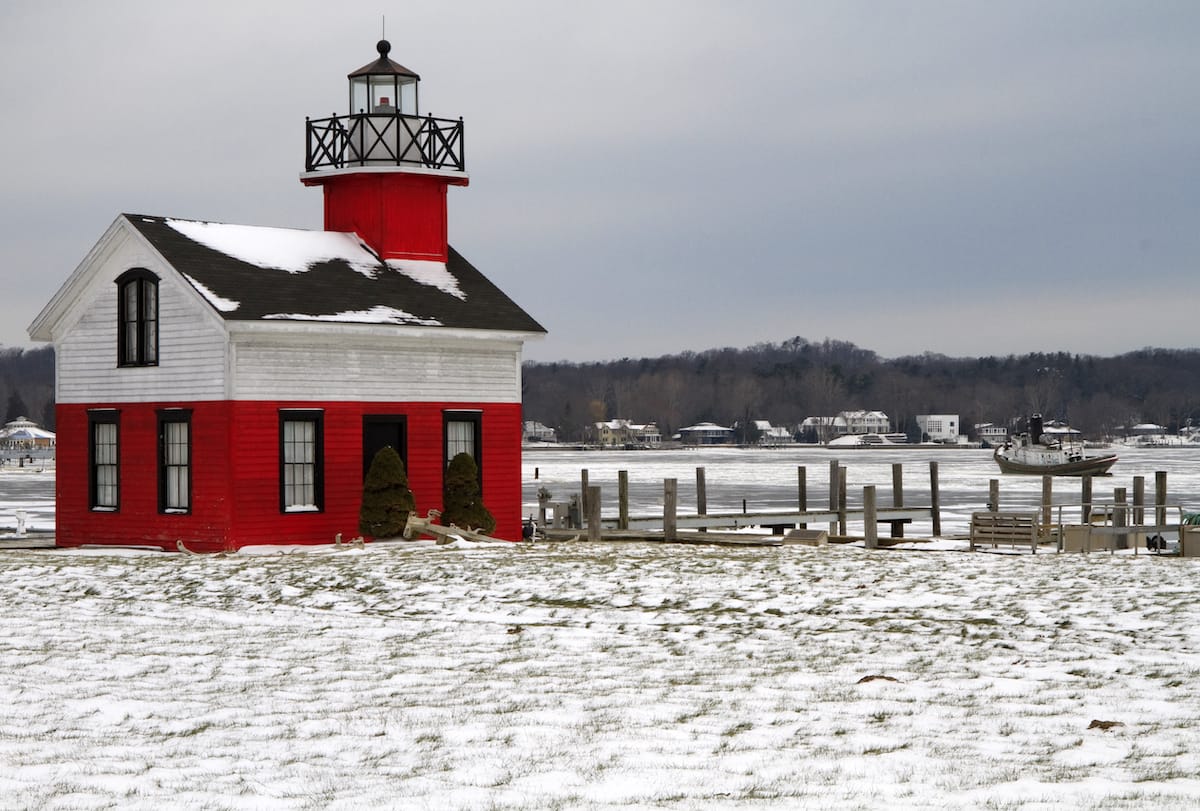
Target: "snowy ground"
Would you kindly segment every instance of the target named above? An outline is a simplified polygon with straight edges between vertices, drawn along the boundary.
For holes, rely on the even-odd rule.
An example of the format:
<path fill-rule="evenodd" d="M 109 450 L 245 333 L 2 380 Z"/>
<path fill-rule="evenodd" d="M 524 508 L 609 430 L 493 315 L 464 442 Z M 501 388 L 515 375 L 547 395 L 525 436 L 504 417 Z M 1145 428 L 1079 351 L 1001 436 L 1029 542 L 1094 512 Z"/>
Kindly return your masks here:
<path fill-rule="evenodd" d="M 201 556 L 123 551 L 0 551 L 0 808 L 472 808 L 1193 808 L 1200 804 L 1200 599 L 1200 560 L 1137 555 L 1001 555 L 798 547 L 742 549 L 617 544 L 451 545 L 397 543 L 344 551 L 271 549 L 255 555 Z M 10 515 L 17 500 L 41 514 L 36 491 L 12 497 L 12 477 L 0 479 L 0 507 Z M 1178 464 L 1179 499 L 1187 501 L 1185 463 Z M 715 467 L 707 462 L 711 504 Z"/>
<path fill-rule="evenodd" d="M 1200 623 L 1196 561 L 1144 556 L 1007 556 L 799 548 L 747 549 L 575 544 L 437 547 L 423 542 L 356 551 L 205 557 L 123 552 L 6 552 L 0 558 L 0 804 L 7 808 L 504 808 L 655 807 L 1190 808 L 1199 803 Z"/>

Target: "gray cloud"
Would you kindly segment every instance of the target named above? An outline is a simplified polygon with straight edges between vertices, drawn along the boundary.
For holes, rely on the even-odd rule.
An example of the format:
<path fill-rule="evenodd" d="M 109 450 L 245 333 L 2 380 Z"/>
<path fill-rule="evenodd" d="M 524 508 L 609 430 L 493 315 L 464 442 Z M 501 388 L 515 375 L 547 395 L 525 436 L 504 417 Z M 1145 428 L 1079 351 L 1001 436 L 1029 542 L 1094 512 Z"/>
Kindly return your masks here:
<path fill-rule="evenodd" d="M 1200 162 L 1197 158 L 1200 5 L 1076 0 L 1058 3 L 527 2 L 467 2 L 386 8 L 393 57 L 422 74 L 422 110 L 466 119 L 470 188 L 451 191 L 451 242 L 551 330 L 526 353 L 540 359 L 637 356 L 804 336 L 845 339 L 889 356 L 930 351 L 963 356 L 1058 350 L 1109 355 L 1146 346 L 1199 346 L 1191 307 L 1200 247 Z M 7 163 L 0 201 L 0 345 L 26 344 L 24 329 L 120 211 L 267 225 L 321 226 L 321 194 L 301 186 L 304 117 L 344 111 L 347 72 L 370 60 L 380 27 L 379 6 L 355 1 L 331 7 L 311 0 L 207 4 L 16 2 L 0 9 L 0 90 L 13 112 L 0 137 Z"/>

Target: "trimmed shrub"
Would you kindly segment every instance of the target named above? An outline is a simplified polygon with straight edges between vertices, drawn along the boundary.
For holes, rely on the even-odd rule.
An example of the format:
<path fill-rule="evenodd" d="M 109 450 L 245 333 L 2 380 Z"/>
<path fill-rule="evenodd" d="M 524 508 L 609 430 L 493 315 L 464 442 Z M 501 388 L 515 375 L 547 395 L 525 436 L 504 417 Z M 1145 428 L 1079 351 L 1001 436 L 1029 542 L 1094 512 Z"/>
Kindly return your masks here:
<path fill-rule="evenodd" d="M 410 513 L 415 509 L 415 498 L 409 487 L 404 463 L 395 449 L 389 446 L 380 450 L 373 459 L 364 482 L 359 527 L 360 533 L 378 538 L 401 536 Z"/>
<path fill-rule="evenodd" d="M 442 524 L 456 526 L 489 534 L 494 530 L 496 522 L 492 515 L 482 502 L 478 476 L 478 469 L 474 459 L 469 453 L 459 453 L 451 461 L 444 476 L 443 509 L 441 520 Z"/>

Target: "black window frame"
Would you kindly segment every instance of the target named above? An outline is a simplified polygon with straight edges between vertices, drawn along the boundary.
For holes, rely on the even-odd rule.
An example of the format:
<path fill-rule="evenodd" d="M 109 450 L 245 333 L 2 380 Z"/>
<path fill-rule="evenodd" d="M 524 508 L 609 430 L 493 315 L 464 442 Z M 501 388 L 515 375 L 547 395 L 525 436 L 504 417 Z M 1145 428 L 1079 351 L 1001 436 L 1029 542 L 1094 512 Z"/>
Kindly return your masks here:
<path fill-rule="evenodd" d="M 280 513 L 288 515 L 318 513 L 324 512 L 324 448 L 323 435 L 324 411 L 317 409 L 280 409 L 279 414 L 279 500 Z M 292 422 L 307 422 L 313 424 L 313 460 L 303 462 L 289 462 L 287 457 L 288 443 L 286 436 L 286 425 Z M 313 466 L 313 509 L 302 509 L 308 504 L 289 503 L 289 487 L 296 487 L 294 483 L 289 486 L 287 474 L 289 465 L 302 465 Z"/>
<path fill-rule="evenodd" d="M 117 367 L 150 367 L 158 365 L 160 352 L 159 341 L 159 276 L 144 268 L 132 268 L 117 278 Z M 127 290 L 133 290 L 135 314 L 129 314 Z"/>
<path fill-rule="evenodd" d="M 88 498 L 89 510 L 97 512 L 120 512 L 120 489 L 121 480 L 120 457 L 121 442 L 120 429 L 120 412 L 114 409 L 88 410 Z M 97 427 L 103 425 L 113 425 L 112 455 L 113 462 L 99 462 L 97 435 Z M 111 503 L 100 503 L 101 487 L 112 487 L 114 495 Z M 101 465 L 112 470 L 113 484 L 101 483 L 100 469 Z"/>
<path fill-rule="evenodd" d="M 162 409 L 157 412 L 158 446 L 157 464 L 158 472 L 158 509 L 161 514 L 192 514 L 194 499 L 193 481 L 194 449 L 192 423 L 193 411 L 189 409 Z M 181 464 L 177 461 L 171 462 L 167 434 L 167 425 L 181 425 L 186 426 L 186 461 Z M 184 481 L 186 500 L 186 507 L 169 504 L 171 470 L 183 468 L 185 473 Z"/>
<path fill-rule="evenodd" d="M 478 473 L 478 479 L 482 487 L 484 464 L 482 446 L 482 422 L 483 412 L 478 410 L 451 410 L 443 412 L 442 448 L 443 452 L 443 472 L 447 469 L 450 462 L 456 453 L 450 453 L 450 423 L 469 423 L 473 425 L 472 436 L 473 451 L 472 455 L 475 461 Z"/>

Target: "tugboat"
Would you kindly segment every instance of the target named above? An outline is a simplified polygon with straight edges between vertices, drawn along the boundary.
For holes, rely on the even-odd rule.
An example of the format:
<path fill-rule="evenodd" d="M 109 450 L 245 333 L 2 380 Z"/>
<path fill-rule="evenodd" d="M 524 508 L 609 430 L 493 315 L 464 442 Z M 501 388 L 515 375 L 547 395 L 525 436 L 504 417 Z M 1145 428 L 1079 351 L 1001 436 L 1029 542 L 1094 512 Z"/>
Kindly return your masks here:
<path fill-rule="evenodd" d="M 1029 419 L 1029 433 L 1016 435 L 1013 439 L 994 451 L 994 458 L 1003 473 L 1066 476 L 1105 475 L 1118 460 L 1117 455 L 1085 456 L 1082 445 L 1057 439 L 1043 434 L 1043 422 L 1040 414 L 1034 414 Z"/>

